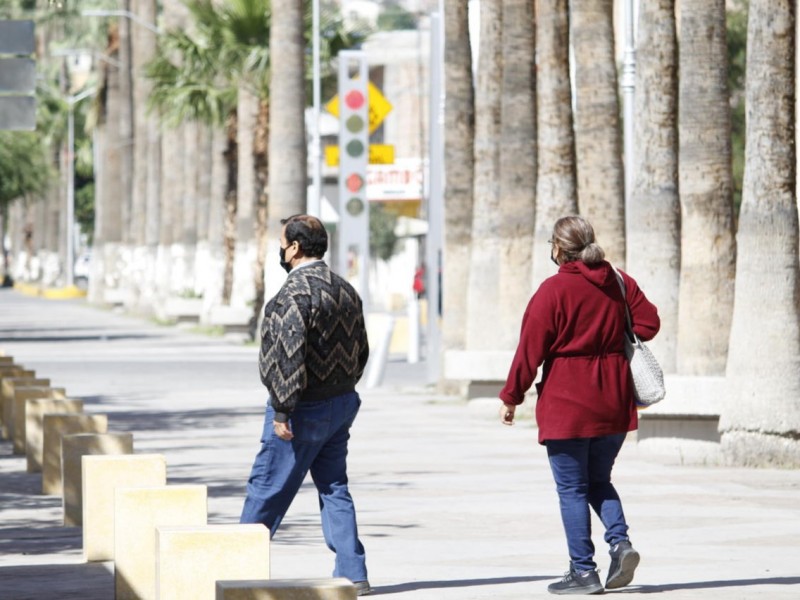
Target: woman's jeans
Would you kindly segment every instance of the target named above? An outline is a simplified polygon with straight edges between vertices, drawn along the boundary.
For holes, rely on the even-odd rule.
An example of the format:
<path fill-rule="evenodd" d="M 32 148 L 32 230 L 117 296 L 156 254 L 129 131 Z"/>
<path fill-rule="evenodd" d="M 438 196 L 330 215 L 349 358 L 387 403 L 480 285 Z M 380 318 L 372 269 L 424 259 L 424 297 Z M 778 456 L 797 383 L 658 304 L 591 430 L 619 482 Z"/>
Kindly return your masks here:
<path fill-rule="evenodd" d="M 240 523 L 261 523 L 269 527 L 272 537 L 279 528 L 281 522 L 309 470 L 318 492 L 323 532 L 327 545 L 336 555 L 333 577 L 345 577 L 354 582 L 367 580 L 364 548 L 358 537 L 354 504 L 348 490 L 346 463 L 350 428 L 358 412 L 361 402 L 357 393 L 353 392 L 321 401 L 299 402 L 290 418 L 293 440 L 287 441 L 280 439 L 273 431 L 274 408 L 267 406 L 260 450 L 256 457 L 247 486 L 247 494 Z"/>
<path fill-rule="evenodd" d="M 628 529 L 620 499 L 610 480 L 613 465 L 627 434 L 622 433 L 602 437 L 559 440 L 547 440 L 545 444 L 558 493 L 562 520 L 566 535 L 572 571 L 579 572 L 596 569 L 591 532 L 590 505 L 605 526 L 605 541 L 611 546 L 628 539 Z"/>

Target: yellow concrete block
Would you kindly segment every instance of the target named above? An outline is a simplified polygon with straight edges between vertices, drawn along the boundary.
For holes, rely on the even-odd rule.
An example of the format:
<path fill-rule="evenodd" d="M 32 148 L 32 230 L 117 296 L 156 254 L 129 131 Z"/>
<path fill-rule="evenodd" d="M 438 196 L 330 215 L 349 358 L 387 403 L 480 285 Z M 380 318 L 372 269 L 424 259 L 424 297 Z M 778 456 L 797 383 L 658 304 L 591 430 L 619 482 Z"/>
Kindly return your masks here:
<path fill-rule="evenodd" d="M 269 530 L 261 524 L 232 524 L 228 525 L 208 525 L 204 527 L 160 527 L 156 528 L 157 552 L 156 558 L 157 598 L 161 600 L 215 600 L 217 580 L 269 579 Z"/>
<path fill-rule="evenodd" d="M 2 433 L 4 438 L 11 439 L 11 433 L 10 428 L 13 427 L 13 417 L 12 413 L 13 401 L 16 386 L 50 386 L 49 379 L 36 378 L 35 375 L 26 375 L 33 372 L 28 370 L 25 375 L 21 375 L 3 376 L 0 385 L 0 412 L 2 415 Z"/>
<path fill-rule="evenodd" d="M 82 458 L 83 538 L 83 556 L 86 561 L 102 561 L 114 559 L 114 509 L 115 489 L 119 487 L 153 487 L 166 485 L 166 464 L 163 454 L 133 454 L 113 456 L 87 455 Z"/>
<path fill-rule="evenodd" d="M 82 522 L 82 457 L 86 455 L 124 455 L 133 454 L 133 433 L 81 433 L 62 436 L 62 466 L 63 508 L 64 515 L 63 522 L 64 526 L 80 526 Z"/>
<path fill-rule="evenodd" d="M 25 436 L 26 420 L 26 402 L 29 400 L 45 398 L 60 399 L 66 399 L 65 388 L 54 388 L 46 386 L 25 386 L 21 387 L 17 386 L 15 389 L 15 394 L 12 404 L 12 421 L 10 429 L 9 438 L 13 440 L 13 453 L 21 455 L 25 454 L 26 435 Z"/>
<path fill-rule="evenodd" d="M 1 350 L 0 352 L 0 366 L 12 366 L 14 365 L 14 361 L 12 356 L 5 355 Z"/>
<path fill-rule="evenodd" d="M 115 600 L 156 600 L 156 528 L 160 526 L 204 526 L 207 522 L 207 488 L 203 485 L 177 485 L 173 486 L 138 488 L 117 487 L 115 496 L 114 521 Z"/>
<path fill-rule="evenodd" d="M 26 422 L 25 426 L 27 471 L 31 473 L 42 471 L 43 439 L 43 415 L 49 413 L 58 414 L 83 412 L 83 401 L 71 399 L 46 399 L 27 400 L 25 408 Z"/>
<path fill-rule="evenodd" d="M 66 414 L 45 414 L 43 420 L 42 493 L 46 495 L 62 495 L 62 459 L 62 436 L 80 433 L 106 433 L 108 424 L 107 415 L 89 415 L 81 413 L 68 413 Z"/>
<path fill-rule="evenodd" d="M 356 588 L 350 580 L 345 578 L 333 578 L 331 579 L 261 580 L 225 581 L 218 581 L 216 585 L 216 600 L 355 600 L 357 596 Z"/>

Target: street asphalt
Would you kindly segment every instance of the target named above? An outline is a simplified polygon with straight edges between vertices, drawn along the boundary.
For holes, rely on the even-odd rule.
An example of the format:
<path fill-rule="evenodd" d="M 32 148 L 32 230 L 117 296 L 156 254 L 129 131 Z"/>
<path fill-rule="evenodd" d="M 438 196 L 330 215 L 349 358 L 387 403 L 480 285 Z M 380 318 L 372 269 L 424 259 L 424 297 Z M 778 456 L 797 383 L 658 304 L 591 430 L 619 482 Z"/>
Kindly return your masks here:
<path fill-rule="evenodd" d="M 424 383 L 424 364 L 410 365 L 392 356 L 381 387 L 361 390 L 364 405 L 352 431 L 348 469 L 375 595 L 401 599 L 521 599 L 549 597 L 546 584 L 562 576 L 568 563 L 557 498 L 543 448 L 536 443 L 536 429 L 529 420 L 504 428 L 483 403 L 439 395 Z M 109 415 L 109 430 L 133 432 L 136 453 L 161 453 L 166 457 L 168 483 L 200 483 L 209 486 L 209 523 L 237 523 L 249 470 L 259 442 L 265 398 L 256 367 L 257 347 L 88 306 L 85 302 L 47 300 L 0 289 L 0 350 L 85 403 L 86 412 Z M 656 594 L 666 599 L 800 598 L 800 471 L 666 465 L 651 461 L 631 441 L 625 444 L 614 475 L 642 561 L 632 585 L 606 594 Z M 81 529 L 61 527 L 62 510 L 59 498 L 40 495 L 41 475 L 25 473 L 25 458 L 12 455 L 9 441 L 0 441 L 0 600 L 112 600 L 113 562 L 84 564 L 81 555 Z M 330 576 L 334 559 L 322 540 L 316 495 L 310 481 L 304 485 L 272 543 L 270 557 L 273 578 L 317 578 Z M 604 581 L 609 560 L 599 521 L 594 521 L 597 559 Z"/>

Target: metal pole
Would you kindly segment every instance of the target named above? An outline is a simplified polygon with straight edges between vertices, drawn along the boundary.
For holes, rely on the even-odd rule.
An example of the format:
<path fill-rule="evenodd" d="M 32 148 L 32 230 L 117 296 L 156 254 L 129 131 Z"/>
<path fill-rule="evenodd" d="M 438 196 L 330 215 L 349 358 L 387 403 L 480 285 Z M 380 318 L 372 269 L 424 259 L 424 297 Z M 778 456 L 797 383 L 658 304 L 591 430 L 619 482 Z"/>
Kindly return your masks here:
<path fill-rule="evenodd" d="M 104 17 L 115 16 L 127 18 L 151 31 L 156 34 L 161 34 L 161 30 L 155 25 L 146 21 L 134 13 L 126 10 L 89 9 L 81 11 L 82 16 Z"/>
<path fill-rule="evenodd" d="M 635 130 L 634 126 L 635 96 L 635 50 L 634 27 L 634 0 L 625 0 L 624 8 L 625 30 L 625 44 L 621 84 L 623 92 L 624 112 L 624 128 L 623 132 L 624 140 L 625 194 L 625 207 L 626 239 L 629 227 L 628 218 L 630 211 L 631 194 L 634 182 L 634 155 L 635 151 L 634 140 Z"/>
<path fill-rule="evenodd" d="M 68 148 L 67 159 L 69 162 L 67 170 L 68 181 L 67 186 L 66 234 L 66 286 L 74 286 L 74 171 L 75 167 L 74 154 L 74 103 L 71 97 L 68 101 Z"/>
<path fill-rule="evenodd" d="M 428 223 L 429 227 L 426 243 L 426 263 L 428 310 L 427 349 L 426 357 L 427 365 L 427 379 L 429 383 L 437 383 L 440 378 L 441 364 L 440 297 L 440 276 L 443 272 L 442 255 L 443 210 L 444 188 L 444 157 L 443 134 L 444 112 L 444 87 L 442 83 L 443 67 L 443 17 L 442 4 L 440 0 L 439 12 L 431 14 L 430 73 L 430 96 L 429 100 L 430 120 L 430 137 Z"/>
<path fill-rule="evenodd" d="M 307 212 L 311 215 L 321 217 L 321 199 L 322 195 L 320 122 L 321 86 L 320 59 L 320 0 L 312 0 L 312 45 L 313 71 L 312 75 L 313 93 L 311 157 L 312 161 L 312 193 L 308 198 Z"/>

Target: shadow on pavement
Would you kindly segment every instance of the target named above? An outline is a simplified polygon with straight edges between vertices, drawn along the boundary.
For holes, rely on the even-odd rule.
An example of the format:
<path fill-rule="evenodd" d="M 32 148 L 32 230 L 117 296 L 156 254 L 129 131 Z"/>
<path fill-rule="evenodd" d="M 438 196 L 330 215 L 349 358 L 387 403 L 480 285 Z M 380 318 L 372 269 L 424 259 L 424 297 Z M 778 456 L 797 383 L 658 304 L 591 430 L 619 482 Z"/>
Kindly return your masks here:
<path fill-rule="evenodd" d="M 425 581 L 418 581 L 388 586 L 378 586 L 373 588 L 375 594 L 388 594 L 406 592 L 427 589 L 435 589 L 500 585 L 558 579 L 558 576 L 528 576 L 457 580 Z"/>
<path fill-rule="evenodd" d="M 650 586 L 652 585 L 634 586 L 617 591 L 624 593 L 660 593 L 672 591 L 697 589 L 697 590 L 717 588 L 730 588 L 767 585 L 796 585 L 800 584 L 800 577 L 776 577 L 772 578 L 728 580 L 722 580 L 702 582 L 691 582 L 660 585 Z"/>
<path fill-rule="evenodd" d="M 114 575 L 104 563 L 79 563 L 59 565 L 35 565 L 0 567 L 0 597 L 16 600 L 85 600 L 89 598 L 114 598 Z"/>

